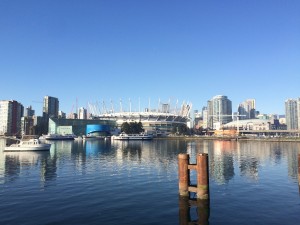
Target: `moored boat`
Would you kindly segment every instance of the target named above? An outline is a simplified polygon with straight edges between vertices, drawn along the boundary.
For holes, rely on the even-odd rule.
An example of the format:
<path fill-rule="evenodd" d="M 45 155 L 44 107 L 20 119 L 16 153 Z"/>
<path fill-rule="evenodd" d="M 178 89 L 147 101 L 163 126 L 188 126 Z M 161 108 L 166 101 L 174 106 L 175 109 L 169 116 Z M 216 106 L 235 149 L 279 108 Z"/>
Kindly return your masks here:
<path fill-rule="evenodd" d="M 112 138 L 114 140 L 151 140 L 153 139 L 153 135 L 144 133 L 136 134 L 130 134 L 122 133 L 119 135 L 113 135 Z"/>
<path fill-rule="evenodd" d="M 77 136 L 73 134 L 46 134 L 48 135 L 43 135 L 42 138 L 46 140 L 74 140 Z"/>
<path fill-rule="evenodd" d="M 4 149 L 4 151 L 43 151 L 50 150 L 51 146 L 51 144 L 41 143 L 39 139 L 30 139 L 28 140 L 19 140 L 19 143 L 13 144 L 9 145 L 11 146 L 6 146 Z"/>

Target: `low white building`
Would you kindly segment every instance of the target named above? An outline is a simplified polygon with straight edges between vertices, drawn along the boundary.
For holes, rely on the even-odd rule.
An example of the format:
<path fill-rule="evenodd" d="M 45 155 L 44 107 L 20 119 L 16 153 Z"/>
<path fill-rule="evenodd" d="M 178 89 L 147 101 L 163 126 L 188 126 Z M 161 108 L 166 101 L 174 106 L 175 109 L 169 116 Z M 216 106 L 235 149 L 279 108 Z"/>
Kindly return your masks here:
<path fill-rule="evenodd" d="M 246 120 L 240 120 L 231 122 L 223 125 L 223 128 L 226 129 L 237 129 L 238 126 L 239 128 L 239 130 L 270 130 L 271 128 L 271 120 L 263 119 L 250 119 Z"/>

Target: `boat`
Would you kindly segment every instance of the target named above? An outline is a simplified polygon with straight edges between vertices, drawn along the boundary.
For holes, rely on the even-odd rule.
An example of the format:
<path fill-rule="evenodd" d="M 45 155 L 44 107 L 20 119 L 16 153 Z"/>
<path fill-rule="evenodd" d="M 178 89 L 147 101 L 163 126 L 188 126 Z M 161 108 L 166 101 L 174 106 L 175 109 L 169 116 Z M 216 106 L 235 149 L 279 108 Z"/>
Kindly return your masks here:
<path fill-rule="evenodd" d="M 105 139 L 105 136 L 101 136 L 90 133 L 86 134 L 88 135 L 83 135 L 82 138 L 84 140 L 88 140 L 101 139 Z"/>
<path fill-rule="evenodd" d="M 4 149 L 4 151 L 44 151 L 48 150 L 49 151 L 51 147 L 51 144 L 41 143 L 41 141 L 40 140 L 36 138 L 37 139 L 19 140 L 18 139 L 19 143 L 13 144 L 9 145 L 11 146 L 6 146 Z"/>
<path fill-rule="evenodd" d="M 49 140 L 74 140 L 77 136 L 73 134 L 46 134 L 48 135 L 44 135 L 43 134 L 42 139 Z"/>
<path fill-rule="evenodd" d="M 153 135 L 144 133 L 136 134 L 130 134 L 122 133 L 119 135 L 113 135 L 112 138 L 114 140 L 151 140 L 153 139 Z"/>

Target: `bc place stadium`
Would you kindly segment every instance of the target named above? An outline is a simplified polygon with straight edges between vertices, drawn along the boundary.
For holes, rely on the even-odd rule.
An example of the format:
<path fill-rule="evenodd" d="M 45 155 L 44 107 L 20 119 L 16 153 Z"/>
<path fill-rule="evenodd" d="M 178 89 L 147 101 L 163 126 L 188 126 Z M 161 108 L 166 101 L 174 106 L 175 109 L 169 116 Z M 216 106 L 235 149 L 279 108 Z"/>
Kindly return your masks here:
<path fill-rule="evenodd" d="M 150 109 L 150 106 L 143 111 L 140 110 L 136 111 L 131 111 L 131 103 L 129 107 L 129 111 L 123 111 L 120 105 L 120 112 L 114 112 L 113 106 L 108 110 L 104 107 L 102 107 L 101 114 L 96 105 L 88 104 L 89 111 L 98 119 L 103 120 L 108 120 L 115 121 L 116 125 L 119 130 L 124 122 L 141 122 L 146 133 L 152 133 L 158 135 L 166 135 L 172 132 L 173 127 L 180 125 L 187 125 L 187 123 L 190 119 L 189 117 L 192 104 L 183 102 L 179 108 L 177 103 L 173 109 L 170 102 L 168 103 L 162 103 L 159 101 L 157 109 Z"/>
<path fill-rule="evenodd" d="M 114 107 L 112 101 L 109 108 L 106 107 L 104 101 L 101 108 L 97 102 L 96 104 L 88 103 L 87 109 L 82 107 L 78 109 L 78 114 L 72 113 L 67 117 L 60 116 L 57 118 L 49 118 L 48 133 L 53 134 L 74 134 L 78 136 L 88 135 L 103 136 L 107 136 L 120 133 L 123 123 L 141 122 L 144 130 L 147 133 L 156 136 L 164 136 L 173 132 L 175 128 L 187 124 L 190 120 L 189 116 L 192 104 L 183 102 L 179 107 L 177 102 L 173 108 L 170 102 L 166 103 L 161 103 L 160 100 L 156 108 L 150 108 L 150 105 L 142 111 L 143 110 L 131 110 L 131 101 L 129 105 L 129 110 L 124 110 L 120 101 L 119 112 L 114 111 Z"/>

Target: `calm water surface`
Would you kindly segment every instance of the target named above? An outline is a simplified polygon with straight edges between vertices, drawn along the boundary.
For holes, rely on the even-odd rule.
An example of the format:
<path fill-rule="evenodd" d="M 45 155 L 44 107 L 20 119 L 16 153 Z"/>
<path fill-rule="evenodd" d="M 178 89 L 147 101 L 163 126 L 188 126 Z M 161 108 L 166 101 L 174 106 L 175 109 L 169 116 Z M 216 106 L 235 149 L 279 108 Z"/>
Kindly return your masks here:
<path fill-rule="evenodd" d="M 52 142 L 51 152 L 4 153 L 5 140 L 0 140 L 0 224 L 65 224 L 186 224 L 190 221 L 199 221 L 194 224 L 300 224 L 300 201 L 298 179 L 298 157 L 300 145 L 296 143 L 208 141 L 162 140 L 128 142 L 99 140 L 79 141 L 60 141 Z M 181 201 L 178 197 L 178 190 L 177 157 L 179 153 L 190 153 L 191 163 L 195 163 L 196 153 L 209 153 L 210 175 L 210 205 L 193 206 Z M 195 174 L 191 173 L 192 182 L 195 182 Z"/>

